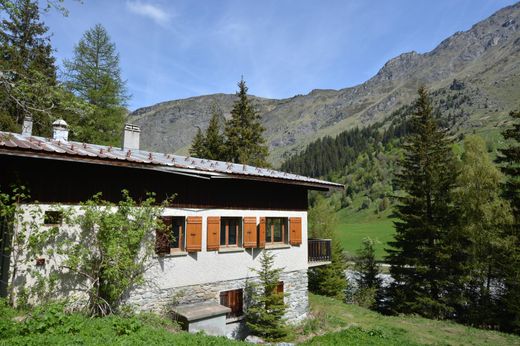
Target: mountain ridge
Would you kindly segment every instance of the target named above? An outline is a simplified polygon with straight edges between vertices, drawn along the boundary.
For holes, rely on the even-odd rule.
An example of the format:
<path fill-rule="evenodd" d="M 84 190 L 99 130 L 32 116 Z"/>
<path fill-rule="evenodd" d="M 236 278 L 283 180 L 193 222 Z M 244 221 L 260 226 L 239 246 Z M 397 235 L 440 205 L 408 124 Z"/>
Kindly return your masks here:
<path fill-rule="evenodd" d="M 292 154 L 298 152 L 313 140 L 328 135 L 334 135 L 349 128 L 368 125 L 389 116 L 393 111 L 413 101 L 418 86 L 423 84 L 432 90 L 448 88 L 455 79 L 461 80 L 464 85 L 472 86 L 474 101 L 465 111 L 472 113 L 467 126 L 472 127 L 476 121 L 484 126 L 494 126 L 497 120 L 496 113 L 507 112 L 519 106 L 520 94 L 520 2 L 500 10 L 489 17 L 473 25 L 469 30 L 457 32 L 442 41 L 431 51 L 423 53 L 405 52 L 387 61 L 375 75 L 361 84 L 341 89 L 315 89 L 307 94 L 281 99 L 273 99 L 251 96 L 256 108 L 261 114 L 271 152 L 270 160 L 276 165 Z M 129 120 L 141 126 L 143 135 L 142 142 L 144 148 L 162 151 L 185 153 L 198 128 L 205 129 L 209 122 L 212 105 L 217 104 L 228 118 L 236 95 L 218 93 L 177 100 L 173 100 L 138 109 L 129 115 Z"/>

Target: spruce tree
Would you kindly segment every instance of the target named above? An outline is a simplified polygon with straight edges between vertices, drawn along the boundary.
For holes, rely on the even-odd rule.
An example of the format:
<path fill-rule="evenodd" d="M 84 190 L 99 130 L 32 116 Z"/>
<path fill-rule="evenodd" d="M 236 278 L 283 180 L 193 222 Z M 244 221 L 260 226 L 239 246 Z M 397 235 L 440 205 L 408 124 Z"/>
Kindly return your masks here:
<path fill-rule="evenodd" d="M 221 110 L 214 107 L 212 116 L 210 120 L 208 128 L 206 132 L 205 141 L 205 145 L 207 153 L 205 158 L 213 160 L 225 160 L 224 147 L 224 139 L 222 134 L 220 125 L 223 118 Z"/>
<path fill-rule="evenodd" d="M 189 151 L 190 155 L 199 158 L 205 158 L 206 154 L 205 141 L 205 137 L 200 128 L 198 128 L 197 132 L 193 140 Z"/>
<path fill-rule="evenodd" d="M 365 307 L 374 309 L 377 305 L 377 295 L 381 287 L 381 279 L 378 277 L 379 273 L 379 269 L 376 261 L 375 252 L 374 241 L 368 237 L 363 239 L 361 248 L 357 250 L 355 261 L 355 266 L 357 290 L 356 289 L 354 300 L 360 305 Z"/>
<path fill-rule="evenodd" d="M 508 246 L 501 259 L 500 268 L 503 285 L 499 305 L 501 308 L 500 315 L 501 319 L 500 323 L 503 330 L 520 334 L 520 111 L 514 111 L 510 113 L 513 121 L 513 125 L 502 133 L 508 144 L 506 148 L 501 149 L 497 160 L 503 173 L 506 175 L 507 179 L 504 185 L 504 198 L 510 202 L 513 215 L 513 224 L 509 226 L 504 226 L 501 237 L 508 242 Z"/>
<path fill-rule="evenodd" d="M 394 281 L 390 288 L 390 309 L 394 312 L 415 313 L 434 318 L 446 318 L 454 311 L 450 299 L 457 296 L 461 287 L 460 272 L 464 263 L 464 254 L 452 251 L 463 249 L 465 244 L 460 243 L 452 232 L 457 222 L 457 214 L 452 202 L 452 193 L 457 175 L 454 157 L 450 148 L 451 142 L 444 131 L 439 128 L 433 116 L 432 107 L 425 88 L 420 88 L 413 118 L 413 132 L 404 146 L 404 157 L 401 163 L 401 170 L 396 173 L 396 183 L 406 194 L 399 198 L 399 203 L 395 209 L 397 219 L 394 223 L 396 231 L 395 238 L 389 244 L 387 260 L 391 267 L 390 271 Z"/>
<path fill-rule="evenodd" d="M 128 98 L 126 91 L 125 83 L 122 79 L 119 64 L 119 57 L 115 45 L 111 40 L 105 28 L 98 24 L 86 31 L 81 39 L 74 49 L 74 55 L 73 60 L 64 60 L 66 84 L 68 89 L 80 98 L 94 107 L 94 112 L 79 120 L 81 132 L 77 134 L 79 140 L 90 142 L 115 145 L 119 143 L 126 113 L 125 105 Z"/>
<path fill-rule="evenodd" d="M 268 166 L 267 159 L 268 151 L 263 134 L 265 130 L 260 123 L 260 116 L 255 109 L 247 95 L 248 89 L 244 80 L 242 79 L 238 84 L 239 90 L 237 94 L 238 99 L 235 103 L 231 112 L 232 117 L 226 124 L 224 133 L 226 138 L 225 147 L 227 160 L 236 163 L 248 164 L 263 167 Z"/>
<path fill-rule="evenodd" d="M 246 290 L 248 306 L 246 308 L 246 323 L 252 334 L 273 340 L 279 339 L 287 335 L 287 328 L 285 324 L 284 317 L 286 306 L 284 302 L 284 294 L 277 292 L 277 288 L 280 278 L 281 268 L 274 268 L 274 255 L 267 251 L 263 251 L 260 261 L 260 269 L 254 271 L 259 277 L 259 283 L 253 283 L 249 282 Z"/>
<path fill-rule="evenodd" d="M 56 86 L 56 68 L 48 33 L 48 29 L 40 19 L 38 2 L 30 0 L 17 0 L 0 8 L 0 14 L 2 19 L 0 23 L 0 45 L 2 52 L 0 59 L 0 116 L 0 124 L 2 130 L 17 131 L 22 122 L 25 115 L 32 115 L 34 124 L 33 129 L 34 134 L 46 135 L 50 133 L 51 119 L 48 112 L 55 107 L 52 97 L 52 87 Z"/>

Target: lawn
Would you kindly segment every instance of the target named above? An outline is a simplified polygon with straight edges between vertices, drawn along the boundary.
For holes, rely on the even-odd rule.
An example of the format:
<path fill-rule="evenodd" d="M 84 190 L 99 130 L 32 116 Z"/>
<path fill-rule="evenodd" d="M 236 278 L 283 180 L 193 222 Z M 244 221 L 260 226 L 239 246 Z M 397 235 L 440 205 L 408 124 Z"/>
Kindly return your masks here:
<path fill-rule="evenodd" d="M 341 242 L 345 251 L 353 255 L 361 247 L 363 238 L 368 237 L 376 241 L 376 255 L 378 259 L 382 259 L 385 254 L 384 248 L 387 246 L 386 243 L 393 239 L 394 230 L 392 221 L 388 216 L 388 212 L 380 215 L 375 215 L 371 212 L 359 213 L 349 213 L 345 208 L 337 213 L 338 222 L 335 231 L 338 238 Z"/>
<path fill-rule="evenodd" d="M 310 294 L 311 314 L 312 318 L 303 325 L 299 333 L 301 341 L 316 333 L 318 335 L 303 342 L 304 345 L 427 345 L 520 345 L 520 337 L 494 331 L 482 330 L 447 321 L 437 321 L 414 316 L 384 316 L 359 306 L 342 303 L 330 298 Z"/>

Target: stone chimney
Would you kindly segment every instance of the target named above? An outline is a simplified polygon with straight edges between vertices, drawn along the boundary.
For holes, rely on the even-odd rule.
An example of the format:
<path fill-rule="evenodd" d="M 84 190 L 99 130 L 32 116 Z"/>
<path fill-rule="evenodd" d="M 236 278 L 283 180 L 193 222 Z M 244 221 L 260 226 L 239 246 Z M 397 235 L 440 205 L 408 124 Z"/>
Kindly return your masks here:
<path fill-rule="evenodd" d="M 126 124 L 124 129 L 123 142 L 123 148 L 126 149 L 130 149 L 137 150 L 139 149 L 140 135 L 140 128 L 136 125 L 130 124 Z"/>
<path fill-rule="evenodd" d="M 54 121 L 52 125 L 53 129 L 53 139 L 56 140 L 68 141 L 68 125 L 64 120 L 60 119 L 55 121 Z"/>
<path fill-rule="evenodd" d="M 21 134 L 25 136 L 31 136 L 32 134 L 33 121 L 31 116 L 25 116 L 23 121 L 22 132 Z"/>

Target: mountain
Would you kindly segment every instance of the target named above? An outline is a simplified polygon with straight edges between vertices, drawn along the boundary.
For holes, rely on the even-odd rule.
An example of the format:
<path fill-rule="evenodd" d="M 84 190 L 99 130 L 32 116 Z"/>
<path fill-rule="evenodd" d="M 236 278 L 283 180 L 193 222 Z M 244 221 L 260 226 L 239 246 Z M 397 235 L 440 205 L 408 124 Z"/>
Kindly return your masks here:
<path fill-rule="evenodd" d="M 375 76 L 360 85 L 338 90 L 314 90 L 308 94 L 280 100 L 253 97 L 255 106 L 261 114 L 271 152 L 270 160 L 277 165 L 290 155 L 300 151 L 310 142 L 326 135 L 335 135 L 346 129 L 358 126 L 365 126 L 388 117 L 396 110 L 413 102 L 418 85 L 424 84 L 431 90 L 458 90 L 464 93 L 464 104 L 460 104 L 460 112 L 465 113 L 463 129 L 492 128 L 499 126 L 504 114 L 520 106 L 520 3 L 502 9 L 465 32 L 458 32 L 443 41 L 432 51 L 422 54 L 415 52 L 404 53 L 388 61 Z M 217 104 L 228 118 L 236 95 L 215 94 L 165 102 L 139 109 L 129 115 L 129 121 L 141 126 L 142 133 L 141 140 L 144 148 L 167 152 L 186 152 L 198 127 L 205 129 L 209 123 L 212 105 Z"/>

